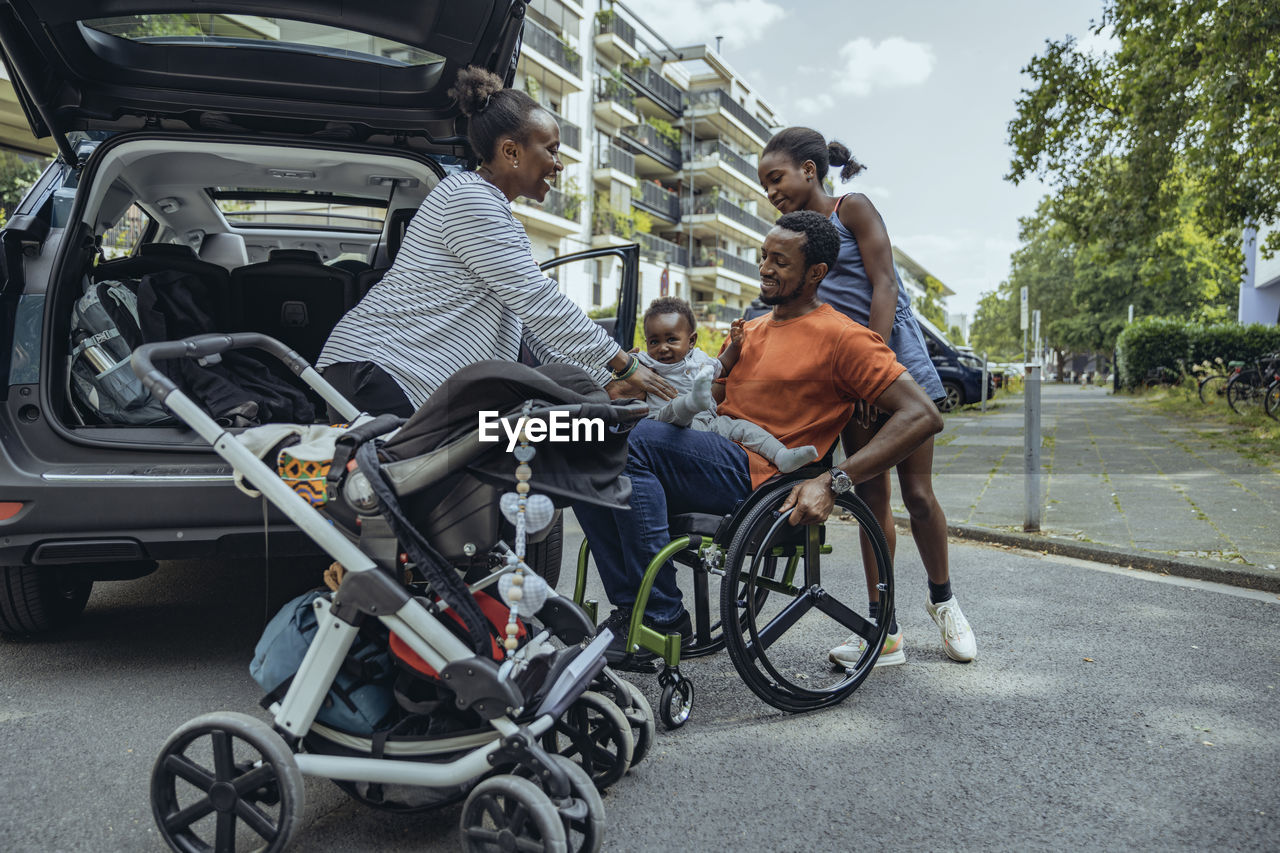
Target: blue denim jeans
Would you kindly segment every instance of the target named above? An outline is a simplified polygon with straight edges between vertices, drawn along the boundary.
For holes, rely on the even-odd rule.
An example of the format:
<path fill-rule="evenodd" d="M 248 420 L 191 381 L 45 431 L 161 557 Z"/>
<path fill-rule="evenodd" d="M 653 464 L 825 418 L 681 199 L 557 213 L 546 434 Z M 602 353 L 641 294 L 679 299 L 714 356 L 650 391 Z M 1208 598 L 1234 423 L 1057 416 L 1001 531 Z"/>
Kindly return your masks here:
<path fill-rule="evenodd" d="M 649 561 L 672 540 L 668 528 L 668 515 L 694 512 L 727 513 L 752 490 L 746 451 L 719 435 L 682 428 L 653 420 L 643 420 L 631 432 L 625 473 L 633 484 L 629 510 L 614 510 L 586 504 L 574 504 L 573 509 L 584 531 L 609 601 L 617 608 L 632 609 Z M 666 623 L 680 616 L 683 607 L 673 564 L 669 561 L 660 570 L 650 594 L 646 613 L 652 620 Z"/>

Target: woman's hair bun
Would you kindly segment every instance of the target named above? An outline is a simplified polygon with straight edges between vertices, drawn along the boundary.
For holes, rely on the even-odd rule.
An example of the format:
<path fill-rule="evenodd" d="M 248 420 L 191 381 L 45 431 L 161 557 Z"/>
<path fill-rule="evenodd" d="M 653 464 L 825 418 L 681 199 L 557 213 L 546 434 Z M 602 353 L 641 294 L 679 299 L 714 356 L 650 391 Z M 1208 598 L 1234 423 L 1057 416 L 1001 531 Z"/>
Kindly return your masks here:
<path fill-rule="evenodd" d="M 848 181 L 866 168 L 854 158 L 847 146 L 833 139 L 827 146 L 830 165 L 841 166 L 840 177 L 842 181 Z"/>
<path fill-rule="evenodd" d="M 504 89 L 503 81 L 494 73 L 484 68 L 476 66 L 468 66 L 458 71 L 454 85 L 447 94 L 456 99 L 463 114 L 469 118 L 487 107 L 491 96 Z"/>

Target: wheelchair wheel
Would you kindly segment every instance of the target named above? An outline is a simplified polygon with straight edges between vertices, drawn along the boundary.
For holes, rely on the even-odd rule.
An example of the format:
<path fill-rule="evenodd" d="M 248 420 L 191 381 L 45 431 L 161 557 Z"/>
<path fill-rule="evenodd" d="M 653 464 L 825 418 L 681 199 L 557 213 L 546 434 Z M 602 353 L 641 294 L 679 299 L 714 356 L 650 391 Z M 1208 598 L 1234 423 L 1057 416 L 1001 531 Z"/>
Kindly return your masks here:
<path fill-rule="evenodd" d="M 511 775 L 500 775 L 485 779 L 470 793 L 463 807 L 460 822 L 462 848 L 470 853 L 498 853 L 511 850 L 540 851 L 544 853 L 564 853 L 567 849 L 564 827 L 557 809 L 545 793 L 533 782 Z"/>
<path fill-rule="evenodd" d="M 845 532 L 833 523 L 797 528 L 775 513 L 796 483 L 781 483 L 759 501 L 739 526 L 729 547 L 721 590 L 721 620 L 726 627 L 726 643 L 732 662 L 750 689 L 765 702 L 786 712 L 804 712 L 835 705 L 849 696 L 867 677 L 879 655 L 891 619 L 869 620 L 857 530 Z M 835 512 L 844 511 L 868 534 L 877 563 L 880 600 L 886 614 L 893 612 L 892 568 L 885 537 L 867 506 L 851 492 L 837 497 Z M 866 640 L 866 649 L 854 667 L 833 672 L 827 660 L 827 650 L 853 633 Z M 824 535 L 839 535 L 844 546 L 838 556 L 822 554 Z"/>
<path fill-rule="evenodd" d="M 272 852 L 285 850 L 302 817 L 304 780 L 286 743 L 269 725 L 253 717 L 232 712 L 217 712 L 196 717 L 176 730 L 165 743 L 152 772 L 151 793 L 153 813 L 161 835 L 174 851 L 208 850 L 231 851 L 251 849 Z"/>
<path fill-rule="evenodd" d="M 605 696 L 592 691 L 585 691 L 542 737 L 542 748 L 565 756 L 581 764 L 599 790 L 603 790 L 621 779 L 631 765 L 634 753 L 634 741 L 630 724 L 620 708 Z"/>
<path fill-rule="evenodd" d="M 669 731 L 683 726 L 690 717 L 694 703 L 695 693 L 692 681 L 684 677 L 675 669 L 668 669 L 659 674 L 659 681 L 663 686 L 659 711 L 664 725 Z"/>

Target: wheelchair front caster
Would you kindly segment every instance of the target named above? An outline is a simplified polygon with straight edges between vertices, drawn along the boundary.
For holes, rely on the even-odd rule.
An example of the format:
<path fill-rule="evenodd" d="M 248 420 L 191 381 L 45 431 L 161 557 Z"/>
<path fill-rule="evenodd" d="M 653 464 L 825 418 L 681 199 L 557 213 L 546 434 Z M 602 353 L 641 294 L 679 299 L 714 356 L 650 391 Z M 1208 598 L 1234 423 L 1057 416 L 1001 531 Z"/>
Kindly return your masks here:
<path fill-rule="evenodd" d="M 230 851 L 252 849 L 276 853 L 285 849 L 302 820 L 304 781 L 289 747 L 268 724 L 242 713 L 216 712 L 196 717 L 176 730 L 166 742 L 152 772 L 151 793 L 153 813 L 162 837 L 174 851 L 209 850 Z"/>
<path fill-rule="evenodd" d="M 690 716 L 694 702 L 694 689 L 692 681 L 682 676 L 678 668 L 666 668 L 659 676 L 659 682 L 663 688 L 660 701 L 659 713 L 665 727 L 670 731 L 685 725 Z"/>

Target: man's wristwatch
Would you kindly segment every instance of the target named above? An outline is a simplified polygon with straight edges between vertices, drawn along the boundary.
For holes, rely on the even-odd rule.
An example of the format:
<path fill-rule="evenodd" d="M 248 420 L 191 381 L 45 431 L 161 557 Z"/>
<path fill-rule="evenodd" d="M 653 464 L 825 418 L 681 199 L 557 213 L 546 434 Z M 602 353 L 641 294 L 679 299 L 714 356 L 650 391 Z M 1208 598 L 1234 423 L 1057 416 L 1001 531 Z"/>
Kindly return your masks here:
<path fill-rule="evenodd" d="M 834 467 L 829 471 L 831 479 L 829 485 L 833 494 L 838 495 L 843 494 L 851 490 L 854 485 L 851 479 L 843 470 L 838 467 Z"/>

